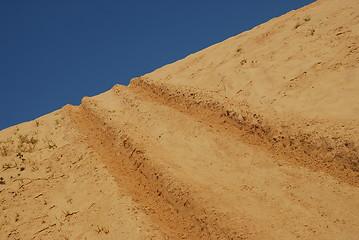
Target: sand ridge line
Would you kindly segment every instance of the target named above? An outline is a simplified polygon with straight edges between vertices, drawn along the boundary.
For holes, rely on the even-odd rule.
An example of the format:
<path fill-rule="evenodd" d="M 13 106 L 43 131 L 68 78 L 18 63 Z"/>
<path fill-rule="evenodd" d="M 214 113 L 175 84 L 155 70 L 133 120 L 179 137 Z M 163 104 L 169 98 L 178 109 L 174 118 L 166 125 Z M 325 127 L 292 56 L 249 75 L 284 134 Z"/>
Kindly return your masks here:
<path fill-rule="evenodd" d="M 217 226 L 217 220 L 221 217 L 217 216 L 212 217 L 206 213 L 205 207 L 191 197 L 190 191 L 177 180 L 174 179 L 164 171 L 162 171 L 160 166 L 156 166 L 150 159 L 146 157 L 145 153 L 137 143 L 130 137 L 124 133 L 117 135 L 102 122 L 99 116 L 96 116 L 96 110 L 83 103 L 78 109 L 71 109 L 70 114 L 80 132 L 86 135 L 89 145 L 100 155 L 115 177 L 120 185 L 126 189 L 133 198 L 155 222 L 164 234 L 171 239 L 212 239 L 223 238 L 228 239 L 231 235 L 230 230 L 224 230 Z M 231 239 L 241 239 L 235 237 L 233 234 Z M 211 225 L 211 229 L 207 228 Z"/>
<path fill-rule="evenodd" d="M 318 133 L 317 129 L 308 127 L 310 124 L 308 121 L 295 121 L 291 119 L 291 124 L 278 118 L 273 120 L 267 117 L 265 112 L 258 113 L 258 111 L 251 109 L 247 103 L 242 103 L 235 105 L 233 103 L 229 104 L 227 99 L 213 93 L 205 92 L 203 90 L 174 86 L 167 84 L 156 83 L 150 79 L 139 77 L 131 80 L 129 88 L 144 97 L 152 100 L 175 108 L 180 111 L 197 117 L 224 130 L 228 128 L 230 132 L 235 133 L 248 143 L 251 144 L 260 145 L 269 151 L 276 155 L 280 155 L 296 164 L 307 167 L 316 171 L 324 171 L 335 177 L 355 186 L 359 186 L 359 180 L 358 176 L 359 168 L 359 153 L 357 150 L 358 143 L 353 139 L 346 139 L 339 135 L 331 135 L 327 133 Z M 324 122 L 315 123 L 311 122 L 311 124 L 325 124 Z"/>
<path fill-rule="evenodd" d="M 299 235 L 306 235 L 308 239 L 315 239 L 322 234 L 326 236 L 344 231 L 353 233 L 356 220 L 347 210 L 357 195 L 357 191 L 343 182 L 340 183 L 327 174 L 315 172 L 285 162 L 269 153 L 252 143 L 247 145 L 235 134 L 227 134 L 231 129 L 219 128 L 215 123 L 211 127 L 209 122 L 170 106 L 153 101 L 123 86 L 117 86 L 112 90 L 93 98 L 86 98 L 83 104 L 94 115 L 100 119 L 100 125 L 104 126 L 107 135 L 114 133 L 123 134 L 130 138 L 126 143 L 131 145 L 138 150 L 143 151 L 150 161 L 156 163 L 157 168 L 162 172 L 167 172 L 172 180 L 179 181 L 189 188 L 189 193 L 195 200 L 196 209 L 205 205 L 205 210 L 201 216 L 208 223 L 208 228 L 212 228 L 211 219 L 216 218 L 225 233 L 235 228 L 237 232 L 229 235 L 251 239 L 290 239 Z M 335 223 L 335 211 L 328 202 L 347 203 L 339 208 L 344 210 L 342 215 L 345 220 L 354 224 L 346 226 Z M 312 226 L 313 231 L 307 229 L 302 223 Z M 331 231 L 327 230 L 322 226 L 331 226 Z M 288 223 L 287 219 L 299 219 Z M 179 199 L 181 195 L 168 199 Z M 324 198 L 329 205 L 323 205 Z M 164 183 L 170 182 L 166 176 Z M 153 181 L 150 174 L 146 177 Z M 164 189 L 172 189 L 171 185 L 167 187 Z M 133 150 L 127 153 L 129 157 Z M 124 141 L 118 140 L 120 144 Z"/>

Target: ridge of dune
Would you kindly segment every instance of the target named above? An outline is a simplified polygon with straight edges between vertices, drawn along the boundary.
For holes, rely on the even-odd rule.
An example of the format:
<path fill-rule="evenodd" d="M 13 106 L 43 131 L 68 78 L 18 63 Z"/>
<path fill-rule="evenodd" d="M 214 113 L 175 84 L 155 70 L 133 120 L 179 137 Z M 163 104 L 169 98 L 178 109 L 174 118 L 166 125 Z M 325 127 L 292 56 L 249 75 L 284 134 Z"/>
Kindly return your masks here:
<path fill-rule="evenodd" d="M 359 234 L 359 102 L 357 94 L 359 90 L 359 3 L 353 0 L 320 0 L 312 4 L 284 15 L 141 77 L 132 79 L 129 86 L 115 85 L 111 90 L 93 97 L 85 97 L 80 106 L 68 105 L 59 110 L 32 121 L 0 131 L 0 208 L 0 239 L 254 239 L 356 239 Z"/>

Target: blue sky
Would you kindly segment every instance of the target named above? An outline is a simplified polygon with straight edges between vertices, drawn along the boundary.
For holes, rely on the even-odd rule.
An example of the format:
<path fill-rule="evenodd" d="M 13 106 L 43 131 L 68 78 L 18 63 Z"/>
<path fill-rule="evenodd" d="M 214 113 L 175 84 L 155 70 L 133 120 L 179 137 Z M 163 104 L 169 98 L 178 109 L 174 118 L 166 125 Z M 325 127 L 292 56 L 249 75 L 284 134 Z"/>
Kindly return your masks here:
<path fill-rule="evenodd" d="M 133 0 L 111 1 L 42 0 L 35 1 L 15 0 L 0 0 L 0 130 L 25 121 L 29 121 L 58 109 L 67 104 L 79 105 L 83 96 L 93 96 L 108 90 L 116 83 L 127 85 L 131 78 L 143 75 L 156 69 L 256 26 L 291 10 L 299 8 L 315 1 L 305 0 L 259 0 L 245 1 L 233 0 L 215 1 L 207 0 L 187 1 L 137 1 Z"/>

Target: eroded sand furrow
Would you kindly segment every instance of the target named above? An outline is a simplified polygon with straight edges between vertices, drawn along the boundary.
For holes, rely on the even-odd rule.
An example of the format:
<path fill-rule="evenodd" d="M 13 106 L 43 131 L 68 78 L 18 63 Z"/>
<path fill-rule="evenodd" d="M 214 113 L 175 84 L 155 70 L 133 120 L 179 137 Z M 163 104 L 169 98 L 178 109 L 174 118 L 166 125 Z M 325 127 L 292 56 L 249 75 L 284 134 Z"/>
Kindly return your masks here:
<path fill-rule="evenodd" d="M 88 143 L 102 158 L 109 167 L 117 180 L 119 185 L 127 190 L 129 195 L 141 206 L 143 211 L 152 219 L 155 225 L 163 232 L 166 239 L 229 239 L 229 235 L 225 232 L 220 231 L 213 222 L 209 222 L 206 213 L 204 209 L 195 205 L 185 185 L 181 183 L 179 179 L 175 179 L 169 174 L 158 164 L 146 156 L 145 152 L 141 149 L 141 145 L 137 145 L 133 139 L 126 134 L 126 129 L 122 129 L 112 128 L 110 124 L 104 122 L 104 115 L 98 116 L 99 109 L 91 109 L 88 102 L 78 109 L 72 109 L 70 115 L 74 119 L 79 130 L 88 137 Z M 211 229 L 207 228 L 211 225 Z"/>
<path fill-rule="evenodd" d="M 119 185 L 127 186 L 121 178 L 125 176 L 131 180 L 127 187 L 129 193 L 147 212 L 159 228 L 172 238 L 203 239 L 288 239 L 294 238 L 311 239 L 328 239 L 334 236 L 355 236 L 358 227 L 355 207 L 359 194 L 357 189 L 344 183 L 340 183 L 324 173 L 318 173 L 293 165 L 255 145 L 249 145 L 213 126 L 201 122 L 196 118 L 166 105 L 151 101 L 125 87 L 117 86 L 110 91 L 95 97 L 85 99 L 76 119 L 86 122 L 78 124 L 82 131 L 89 136 L 90 144 L 102 157 L 118 180 Z"/>
<path fill-rule="evenodd" d="M 175 86 L 168 84 L 158 83 L 142 77 L 133 79 L 129 87 L 139 94 L 149 99 L 163 104 L 167 104 L 180 111 L 196 116 L 205 121 L 211 124 L 215 124 L 223 129 L 229 129 L 237 135 L 242 135 L 242 139 L 251 144 L 260 145 L 274 153 L 282 156 L 302 166 L 311 168 L 316 171 L 324 171 L 338 178 L 356 186 L 359 184 L 359 163 L 358 140 L 355 126 L 356 122 L 338 122 L 312 121 L 308 119 L 293 118 L 293 116 L 276 115 L 270 109 L 263 109 L 253 108 L 245 102 L 236 103 L 229 101 L 224 97 L 216 93 L 192 88 Z M 340 129 L 343 125 L 347 125 L 345 131 Z M 323 126 L 326 126 L 323 131 Z"/>

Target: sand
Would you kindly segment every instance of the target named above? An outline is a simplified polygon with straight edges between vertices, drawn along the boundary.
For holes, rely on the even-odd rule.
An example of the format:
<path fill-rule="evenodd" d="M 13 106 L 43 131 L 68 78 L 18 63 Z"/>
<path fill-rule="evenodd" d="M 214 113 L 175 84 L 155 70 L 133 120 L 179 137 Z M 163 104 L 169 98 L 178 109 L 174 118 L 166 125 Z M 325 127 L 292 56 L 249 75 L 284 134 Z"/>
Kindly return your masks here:
<path fill-rule="evenodd" d="M 356 239 L 359 234 L 359 71 L 359 3 L 353 0 L 321 0 L 268 22 L 143 76 L 132 80 L 129 86 L 115 85 L 111 90 L 94 97 L 85 97 L 80 106 L 66 106 L 59 110 L 32 121 L 0 131 L 0 208 L 0 239 Z"/>

